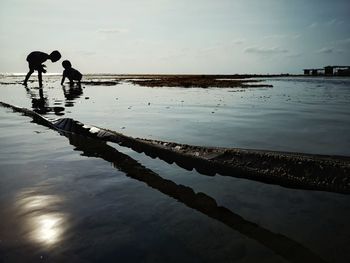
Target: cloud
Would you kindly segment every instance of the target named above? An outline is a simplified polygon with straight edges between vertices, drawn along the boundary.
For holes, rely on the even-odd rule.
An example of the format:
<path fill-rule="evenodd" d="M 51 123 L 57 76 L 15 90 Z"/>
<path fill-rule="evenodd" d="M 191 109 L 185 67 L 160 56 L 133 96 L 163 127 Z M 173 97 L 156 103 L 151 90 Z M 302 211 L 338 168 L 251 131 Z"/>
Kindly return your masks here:
<path fill-rule="evenodd" d="M 273 47 L 269 48 L 261 47 L 249 47 L 244 50 L 245 53 L 257 54 L 264 55 L 270 55 L 279 54 L 288 53 L 289 51 L 285 49 L 283 49 L 279 47 Z"/>
<path fill-rule="evenodd" d="M 302 56 L 304 54 L 302 53 L 290 53 L 292 54 L 288 54 L 287 57 L 290 58 L 297 58 Z"/>
<path fill-rule="evenodd" d="M 340 53 L 344 53 L 342 52 L 344 51 L 336 49 L 332 47 L 326 47 L 322 48 L 318 50 L 315 51 L 316 53 L 323 54 Z"/>
<path fill-rule="evenodd" d="M 339 26 L 345 23 L 344 22 L 343 20 L 335 19 L 337 18 L 330 20 L 326 23 L 328 26 Z"/>
<path fill-rule="evenodd" d="M 245 39 L 235 39 L 231 41 L 232 44 L 237 45 L 243 44 L 245 41 Z"/>
<path fill-rule="evenodd" d="M 99 33 L 108 34 L 115 34 L 124 33 L 128 32 L 128 29 L 119 28 L 121 29 L 115 28 L 117 29 L 102 29 L 98 30 Z"/>
<path fill-rule="evenodd" d="M 231 49 L 236 47 L 235 46 L 243 44 L 245 41 L 245 39 L 233 39 L 232 41 L 222 42 L 215 44 L 217 45 L 202 48 L 200 51 L 201 52 L 211 52 L 219 50 L 227 49 Z"/>
<path fill-rule="evenodd" d="M 75 53 L 78 53 L 84 56 L 92 56 L 98 54 L 94 51 L 88 51 L 84 50 L 80 50 Z"/>
<path fill-rule="evenodd" d="M 322 28 L 326 26 L 329 27 L 334 27 L 343 25 L 345 22 L 342 20 L 336 18 L 326 21 L 318 22 L 314 22 L 308 25 L 307 28 L 312 29 L 318 28 L 318 27 Z"/>
<path fill-rule="evenodd" d="M 300 38 L 301 36 L 301 34 L 278 34 L 280 35 L 276 34 L 278 35 L 271 35 L 263 37 L 263 40 L 277 40 L 290 39 L 294 40 Z"/>
<path fill-rule="evenodd" d="M 318 23 L 316 22 L 313 23 L 308 26 L 308 28 L 313 29 L 317 27 L 318 25 Z"/>
<path fill-rule="evenodd" d="M 346 39 L 341 39 L 334 42 L 337 44 L 350 44 L 350 37 Z"/>

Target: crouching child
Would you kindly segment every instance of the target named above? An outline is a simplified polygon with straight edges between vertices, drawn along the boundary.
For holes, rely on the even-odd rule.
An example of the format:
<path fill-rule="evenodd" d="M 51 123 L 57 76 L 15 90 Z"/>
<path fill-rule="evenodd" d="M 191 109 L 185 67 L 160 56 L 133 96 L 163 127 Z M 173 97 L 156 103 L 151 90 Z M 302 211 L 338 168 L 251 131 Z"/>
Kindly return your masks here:
<path fill-rule="evenodd" d="M 64 69 L 62 78 L 61 83 L 62 86 L 66 78 L 68 78 L 70 82 L 70 86 L 72 86 L 74 85 L 74 81 L 77 81 L 79 86 L 80 86 L 82 77 L 82 74 L 77 70 L 73 68 L 69 60 L 64 60 L 62 63 L 62 65 Z"/>

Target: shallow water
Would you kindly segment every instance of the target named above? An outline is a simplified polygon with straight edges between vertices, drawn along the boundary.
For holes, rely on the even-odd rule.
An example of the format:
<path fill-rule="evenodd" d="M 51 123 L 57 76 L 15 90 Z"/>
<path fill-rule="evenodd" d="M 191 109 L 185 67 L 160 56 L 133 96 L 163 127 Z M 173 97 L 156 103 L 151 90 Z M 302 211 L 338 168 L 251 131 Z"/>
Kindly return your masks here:
<path fill-rule="evenodd" d="M 0 257 L 5 262 L 46 262 L 165 262 L 300 262 L 300 258 L 338 262 L 350 262 L 348 246 L 350 239 L 350 196 L 331 193 L 288 189 L 247 180 L 221 176 L 209 177 L 146 156 L 113 144 L 105 145 L 78 137 L 67 138 L 48 128 L 32 123 L 31 119 L 0 107 L 0 207 L 2 222 L 0 226 Z M 34 83 L 28 91 L 18 84 L 1 85 L 1 101 L 35 109 L 51 118 L 70 117 L 80 121 L 119 131 L 129 135 L 201 145 L 225 146 L 346 155 L 350 155 L 350 123 L 349 119 L 350 79 L 275 79 L 267 81 L 275 87 L 262 89 L 194 89 L 137 87 L 126 83 L 115 86 L 86 86 L 82 90 L 64 91 L 55 76 L 47 80 L 41 100 Z M 201 210 L 201 206 L 191 201 L 192 194 L 184 193 L 183 185 L 189 187 L 196 193 L 202 192 L 214 199 L 219 206 L 213 213 Z M 296 249 L 293 253 L 280 253 L 292 246 Z M 19 79 L 6 77 L 3 81 L 13 82 Z M 229 210 L 222 216 L 222 206 Z M 292 254 L 300 256 L 296 261 Z"/>
<path fill-rule="evenodd" d="M 36 87 L 36 82 L 32 83 L 27 91 L 19 84 L 1 86 L 1 97 L 3 101 L 27 107 L 36 107 L 40 113 L 55 117 L 62 115 L 87 123 L 123 132 L 132 136 L 172 141 L 197 145 L 235 147 L 343 155 L 350 155 L 350 78 L 285 78 L 268 80 L 266 84 L 273 84 L 273 88 L 230 89 L 172 88 L 151 88 L 135 86 L 124 82 L 116 86 L 92 86 L 86 85 L 81 89 L 60 86 L 58 77 L 51 76 L 47 78 L 46 88 L 42 91 L 44 100 L 40 100 L 39 91 Z M 7 77 L 3 81 L 13 82 L 22 80 L 19 78 L 12 79 Z"/>

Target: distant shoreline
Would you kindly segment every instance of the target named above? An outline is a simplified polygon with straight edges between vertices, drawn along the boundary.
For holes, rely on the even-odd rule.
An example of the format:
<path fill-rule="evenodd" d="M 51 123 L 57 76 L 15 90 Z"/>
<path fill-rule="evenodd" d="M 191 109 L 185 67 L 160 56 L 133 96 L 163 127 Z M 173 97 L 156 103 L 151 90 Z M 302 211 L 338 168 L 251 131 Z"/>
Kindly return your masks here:
<path fill-rule="evenodd" d="M 147 78 L 162 77 L 175 77 L 173 76 L 182 77 L 198 77 L 223 78 L 234 78 L 238 79 L 251 78 L 268 78 L 289 77 L 297 77 L 320 78 L 346 78 L 350 76 L 334 75 L 331 76 L 327 75 L 315 75 L 293 74 L 288 73 L 284 74 L 159 74 L 129 73 L 125 74 L 113 73 L 85 73 L 84 76 L 115 76 L 129 78 L 143 77 Z M 1 77 L 11 76 L 15 77 L 24 76 L 28 73 L 0 73 Z M 63 73 L 46 73 L 43 75 L 50 76 L 61 76 Z"/>
<path fill-rule="evenodd" d="M 105 85 L 112 86 L 117 85 L 122 82 L 127 82 L 135 85 L 147 87 L 171 87 L 194 88 L 271 88 L 274 86 L 270 83 L 264 83 L 265 79 L 282 78 L 325 78 L 329 79 L 340 78 L 346 78 L 346 76 L 324 76 L 320 75 L 316 76 L 312 75 L 271 74 L 221 74 L 204 75 L 206 74 L 84 74 L 81 84 L 92 85 Z M 15 82 L 0 82 L 0 83 L 5 85 L 22 83 L 22 79 L 24 78 L 24 74 L 17 73 L 11 74 L 0 74 L 0 78 L 4 78 L 8 77 L 16 79 Z M 44 76 L 47 78 L 56 78 L 61 76 L 61 74 L 51 73 Z"/>

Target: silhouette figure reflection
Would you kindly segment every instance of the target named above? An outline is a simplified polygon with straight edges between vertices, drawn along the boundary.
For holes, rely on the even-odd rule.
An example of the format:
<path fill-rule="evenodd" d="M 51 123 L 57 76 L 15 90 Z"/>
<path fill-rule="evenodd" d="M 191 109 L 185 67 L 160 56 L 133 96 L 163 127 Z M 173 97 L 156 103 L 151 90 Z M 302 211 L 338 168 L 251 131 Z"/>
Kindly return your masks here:
<path fill-rule="evenodd" d="M 78 85 L 70 85 L 69 88 L 66 88 L 66 86 L 62 85 L 62 88 L 65 99 L 66 99 L 65 104 L 66 107 L 73 107 L 74 105 L 74 100 L 80 97 L 83 93 L 83 92 L 82 88 L 80 84 L 76 84 Z"/>
<path fill-rule="evenodd" d="M 83 89 L 82 91 L 81 84 L 82 74 L 77 70 L 73 68 L 71 63 L 69 60 L 65 60 L 61 63 L 64 69 L 61 82 L 62 87 L 64 95 L 66 99 L 65 106 L 67 107 L 71 107 L 75 104 L 74 103 L 73 101 L 77 98 L 79 98 L 83 93 Z M 69 86 L 68 90 L 64 85 L 64 82 L 67 77 L 69 80 Z M 76 86 L 74 82 L 74 81 L 77 81 Z"/>
<path fill-rule="evenodd" d="M 39 88 L 39 96 L 38 98 L 37 94 L 30 89 L 26 88 L 27 93 L 29 96 L 31 100 L 32 106 L 33 111 L 44 115 L 53 112 L 55 115 L 60 116 L 64 115 L 64 111 L 65 109 L 66 108 L 57 106 L 51 107 L 49 105 L 48 98 L 45 96 L 42 88 Z"/>
<path fill-rule="evenodd" d="M 285 236 L 274 233 L 252 222 L 246 220 L 239 215 L 222 206 L 218 206 L 215 199 L 203 193 L 196 193 L 189 187 L 183 185 L 179 185 L 170 180 L 164 179 L 151 170 L 145 167 L 127 155 L 119 152 L 114 148 L 101 141 L 70 133 L 61 132 L 64 136 L 68 137 L 70 144 L 76 147 L 75 150 L 83 152 L 84 156 L 101 158 L 111 163 L 117 169 L 123 172 L 129 177 L 145 183 L 149 186 L 181 202 L 187 206 L 223 223 L 234 230 L 239 232 L 247 237 L 255 240 L 290 262 L 326 262 L 317 255 L 301 244 Z"/>

